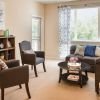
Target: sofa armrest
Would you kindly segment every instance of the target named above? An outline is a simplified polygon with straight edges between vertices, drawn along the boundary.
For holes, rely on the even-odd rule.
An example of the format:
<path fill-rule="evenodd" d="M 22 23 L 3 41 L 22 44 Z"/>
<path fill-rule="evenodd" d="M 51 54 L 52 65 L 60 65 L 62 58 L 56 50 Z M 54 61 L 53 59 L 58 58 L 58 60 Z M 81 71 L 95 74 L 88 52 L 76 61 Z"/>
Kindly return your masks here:
<path fill-rule="evenodd" d="M 19 60 L 11 60 L 4 62 L 7 64 L 8 68 L 10 68 L 20 66 L 20 64 Z"/>
<path fill-rule="evenodd" d="M 76 45 L 71 45 L 70 50 L 70 54 L 74 54 L 76 49 Z"/>

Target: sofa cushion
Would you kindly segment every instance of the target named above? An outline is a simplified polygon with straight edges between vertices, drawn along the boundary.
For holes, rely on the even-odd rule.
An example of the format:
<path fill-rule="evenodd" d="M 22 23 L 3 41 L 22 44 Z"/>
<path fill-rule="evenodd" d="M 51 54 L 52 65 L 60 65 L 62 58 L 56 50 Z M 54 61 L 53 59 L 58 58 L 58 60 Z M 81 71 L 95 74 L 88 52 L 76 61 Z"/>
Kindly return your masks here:
<path fill-rule="evenodd" d="M 85 48 L 84 55 L 85 56 L 89 56 L 94 57 L 95 56 L 95 52 L 96 46 L 87 45 Z"/>
<path fill-rule="evenodd" d="M 99 56 L 100 58 L 100 47 L 97 46 L 95 52 L 95 56 Z"/>
<path fill-rule="evenodd" d="M 78 54 L 84 56 L 84 52 L 85 48 L 84 46 L 77 45 L 75 52 L 75 54 Z"/>
<path fill-rule="evenodd" d="M 100 62 L 100 57 L 94 57 L 84 56 L 83 59 L 83 61 L 89 64 L 95 64 Z"/>

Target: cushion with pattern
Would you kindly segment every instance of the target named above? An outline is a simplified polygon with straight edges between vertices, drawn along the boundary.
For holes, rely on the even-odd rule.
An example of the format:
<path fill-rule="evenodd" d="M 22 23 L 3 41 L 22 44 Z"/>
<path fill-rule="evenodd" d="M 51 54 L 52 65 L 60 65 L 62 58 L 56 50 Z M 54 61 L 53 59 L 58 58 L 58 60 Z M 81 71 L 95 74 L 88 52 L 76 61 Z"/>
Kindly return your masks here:
<path fill-rule="evenodd" d="M 8 67 L 4 61 L 0 59 L 0 70 L 4 70 L 9 68 Z"/>
<path fill-rule="evenodd" d="M 80 54 L 78 55 L 84 56 L 84 53 L 85 47 L 80 45 L 77 45 L 76 49 L 74 54 Z"/>

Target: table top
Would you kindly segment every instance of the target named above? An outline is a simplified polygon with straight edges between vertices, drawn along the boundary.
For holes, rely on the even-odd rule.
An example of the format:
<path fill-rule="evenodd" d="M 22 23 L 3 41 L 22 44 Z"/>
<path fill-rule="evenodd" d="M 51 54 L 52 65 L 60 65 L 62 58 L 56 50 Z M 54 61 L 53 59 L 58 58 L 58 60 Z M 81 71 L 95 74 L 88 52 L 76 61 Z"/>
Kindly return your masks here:
<path fill-rule="evenodd" d="M 90 69 L 90 65 L 84 62 L 81 62 L 81 70 L 84 71 L 89 71 Z M 68 70 L 68 62 L 64 61 L 65 62 L 60 62 L 59 61 L 58 66 L 63 69 Z"/>

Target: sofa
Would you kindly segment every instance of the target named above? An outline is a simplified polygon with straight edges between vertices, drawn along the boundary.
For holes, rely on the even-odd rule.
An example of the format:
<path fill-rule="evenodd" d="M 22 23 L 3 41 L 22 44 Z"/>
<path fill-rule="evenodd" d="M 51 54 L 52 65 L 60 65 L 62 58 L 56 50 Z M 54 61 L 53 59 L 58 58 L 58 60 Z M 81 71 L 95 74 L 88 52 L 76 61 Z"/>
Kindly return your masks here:
<path fill-rule="evenodd" d="M 95 46 L 95 50 L 94 53 L 97 53 L 95 54 L 94 54 L 91 56 L 92 55 L 87 55 L 83 52 L 81 51 L 77 51 L 79 52 L 75 53 L 77 48 L 77 45 L 71 45 L 70 48 L 70 55 L 66 56 L 65 60 L 68 61 L 71 56 L 76 56 L 80 59 L 79 60 L 84 62 L 90 65 L 90 69 L 89 72 L 95 72 L 95 67 L 100 64 L 100 54 L 99 56 L 100 52 L 100 47 Z M 84 47 L 84 51 L 86 51 L 85 48 L 86 48 L 86 44 L 85 46 L 80 46 L 83 47 Z M 90 52 L 88 49 L 87 52 L 89 52 L 90 54 Z M 96 50 L 99 49 L 99 51 Z M 97 54 L 98 52 L 98 55 L 96 55 Z M 91 51 L 91 48 L 90 49 Z M 83 53 L 83 54 L 82 55 L 82 53 Z"/>

